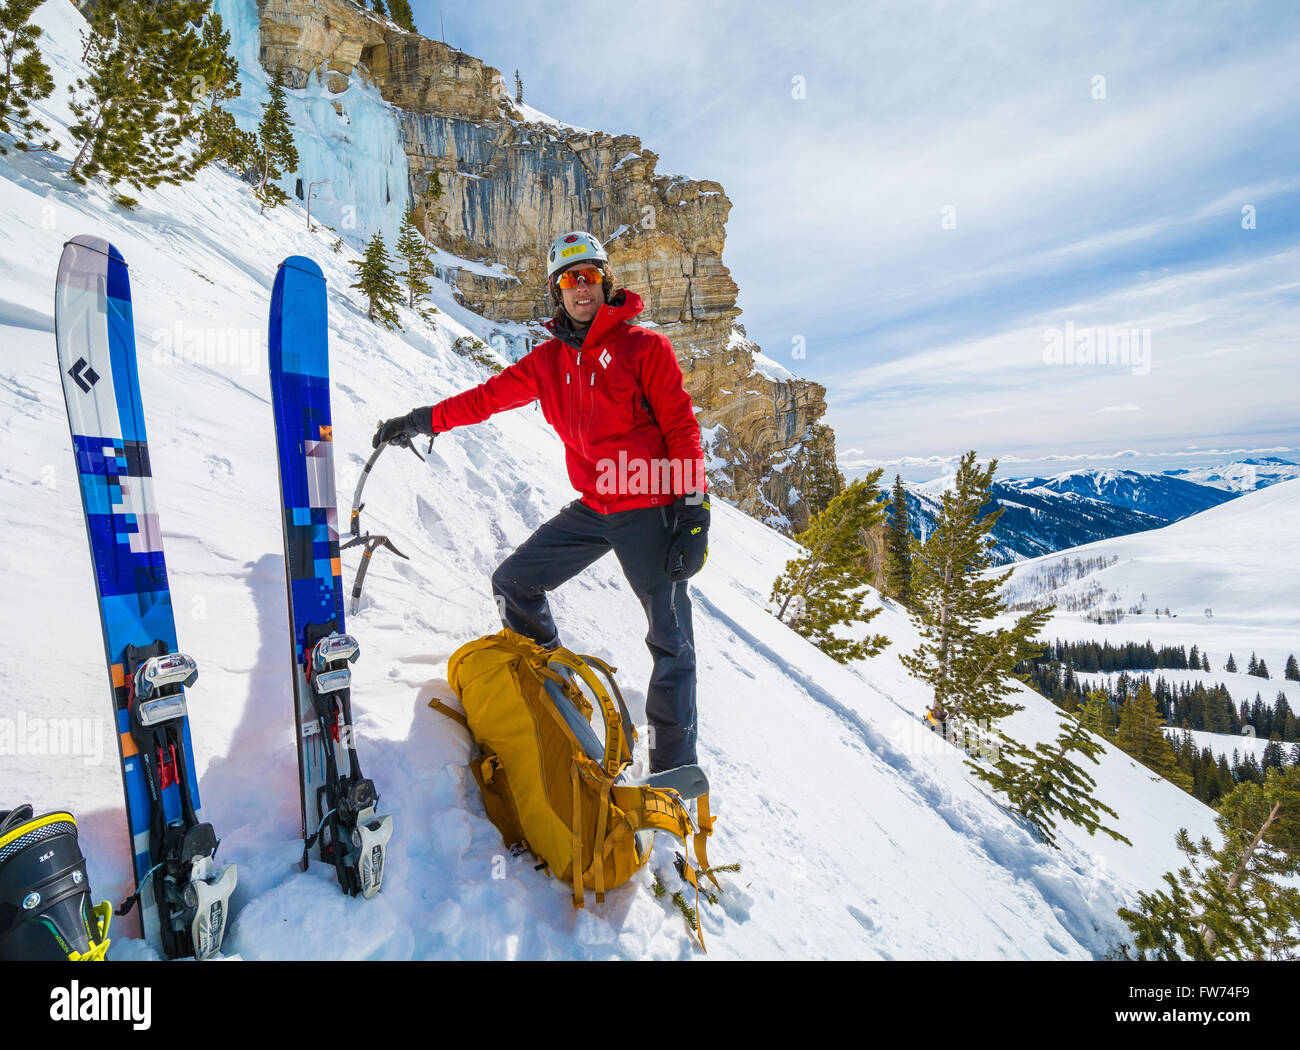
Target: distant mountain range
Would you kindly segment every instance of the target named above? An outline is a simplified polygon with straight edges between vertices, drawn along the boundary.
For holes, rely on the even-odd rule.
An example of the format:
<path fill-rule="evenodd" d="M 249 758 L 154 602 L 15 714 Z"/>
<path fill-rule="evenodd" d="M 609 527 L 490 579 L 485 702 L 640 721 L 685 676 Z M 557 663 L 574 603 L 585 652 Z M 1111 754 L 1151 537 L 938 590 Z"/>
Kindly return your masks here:
<path fill-rule="evenodd" d="M 1240 494 L 1300 476 L 1300 465 L 1269 456 L 1208 468 L 1169 470 L 1159 473 L 1113 469 L 1085 469 L 1048 476 L 994 481 L 991 494 L 1004 511 L 992 531 L 995 563 L 1006 564 L 1099 540 L 1156 529 L 1231 500 Z M 906 484 L 911 530 L 923 540 L 932 531 L 939 509 L 941 495 L 952 479 L 942 478 L 922 484 Z"/>
<path fill-rule="evenodd" d="M 1219 466 L 1190 469 L 1174 469 L 1163 471 L 1164 475 L 1240 494 L 1300 477 L 1300 464 L 1274 457 L 1250 458 Z"/>

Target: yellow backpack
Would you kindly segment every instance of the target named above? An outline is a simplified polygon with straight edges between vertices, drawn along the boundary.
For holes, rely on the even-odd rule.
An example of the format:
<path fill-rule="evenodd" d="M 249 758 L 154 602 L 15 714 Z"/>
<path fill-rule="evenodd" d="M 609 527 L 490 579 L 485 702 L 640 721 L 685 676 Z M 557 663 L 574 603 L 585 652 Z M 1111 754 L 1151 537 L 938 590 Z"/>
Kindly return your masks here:
<path fill-rule="evenodd" d="M 704 844 L 714 825 L 708 806 L 707 781 L 697 766 L 684 767 L 634 783 L 624 775 L 636 735 L 610 666 L 596 657 L 577 655 L 566 649 L 544 649 L 523 635 L 505 629 L 462 646 L 449 658 L 448 681 L 464 708 L 464 715 L 434 699 L 429 704 L 467 727 L 480 751 L 468 766 L 483 793 L 487 813 L 508 846 L 523 844 L 556 876 L 572 885 L 574 907 L 583 907 L 586 888 L 594 889 L 598 903 L 606 891 L 626 883 L 648 858 L 654 831 L 665 831 L 692 845 L 699 869 L 718 885 L 709 870 Z M 600 707 L 605 729 L 603 744 L 592 727 L 593 706 L 582 686 Z M 678 867 L 684 878 L 698 890 L 697 871 L 683 859 Z M 697 797 L 698 830 L 694 826 L 682 798 Z M 610 690 L 603 687 L 597 671 L 609 682 Z"/>

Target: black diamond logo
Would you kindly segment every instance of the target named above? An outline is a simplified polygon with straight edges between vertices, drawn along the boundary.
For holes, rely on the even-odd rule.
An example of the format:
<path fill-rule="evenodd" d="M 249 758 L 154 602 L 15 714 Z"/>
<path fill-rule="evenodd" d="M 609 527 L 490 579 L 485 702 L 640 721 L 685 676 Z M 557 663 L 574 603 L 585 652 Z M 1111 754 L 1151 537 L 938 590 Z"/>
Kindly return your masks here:
<path fill-rule="evenodd" d="M 88 393 L 93 385 L 99 380 L 100 376 L 90 367 L 84 358 L 79 358 L 77 362 L 69 369 L 68 373 L 78 385 L 82 391 Z"/>

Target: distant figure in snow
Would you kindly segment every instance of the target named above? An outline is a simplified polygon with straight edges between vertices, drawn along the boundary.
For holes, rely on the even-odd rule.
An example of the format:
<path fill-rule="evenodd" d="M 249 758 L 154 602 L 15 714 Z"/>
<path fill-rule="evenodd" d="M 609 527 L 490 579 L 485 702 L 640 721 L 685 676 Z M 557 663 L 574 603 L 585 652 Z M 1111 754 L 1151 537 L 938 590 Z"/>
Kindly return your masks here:
<path fill-rule="evenodd" d="M 671 342 L 662 335 L 631 323 L 644 307 L 636 292 L 615 289 L 606 251 L 590 233 L 575 231 L 556 238 L 547 255 L 547 282 L 555 313 L 546 326 L 554 336 L 480 386 L 381 424 L 372 443 L 404 442 L 482 421 L 496 413 L 539 401 L 544 415 L 564 443 L 570 481 L 582 495 L 537 529 L 492 575 L 492 589 L 503 624 L 545 646 L 558 646 L 561 640 L 545 595 L 612 550 L 646 613 L 649 628 L 645 641 L 654 662 L 646 698 L 651 774 L 697 762 L 696 662 L 687 581 L 701 569 L 707 557 L 710 514 L 699 426 Z"/>

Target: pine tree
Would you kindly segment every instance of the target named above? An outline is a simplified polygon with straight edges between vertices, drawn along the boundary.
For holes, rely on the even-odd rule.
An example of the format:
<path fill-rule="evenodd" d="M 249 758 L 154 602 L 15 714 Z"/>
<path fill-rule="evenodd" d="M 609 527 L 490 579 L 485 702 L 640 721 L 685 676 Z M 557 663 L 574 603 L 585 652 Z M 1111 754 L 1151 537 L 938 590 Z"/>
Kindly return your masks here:
<path fill-rule="evenodd" d="M 779 604 L 778 617 L 841 664 L 875 655 L 889 643 L 882 635 L 868 636 L 856 641 L 841 637 L 842 629 L 869 622 L 881 609 L 868 610 L 865 606 L 867 584 L 874 570 L 868 555 L 868 534 L 883 520 L 883 511 L 877 497 L 880 469 L 849 486 L 795 538 L 806 549 L 803 555 L 788 562 L 773 586 L 771 600 Z"/>
<path fill-rule="evenodd" d="M 1211 669 L 1208 655 L 1203 653 L 1202 658 L 1201 669 L 1208 673 Z"/>
<path fill-rule="evenodd" d="M 1289 680 L 1300 681 L 1300 665 L 1298 665 L 1295 655 L 1290 654 L 1286 663 L 1284 673 L 1284 679 Z"/>
<path fill-rule="evenodd" d="M 417 32 L 412 11 L 409 0 L 388 0 L 389 15 L 394 22 L 405 31 L 412 33 Z"/>
<path fill-rule="evenodd" d="M 195 103 L 207 90 L 209 77 L 223 68 L 226 53 L 215 54 L 197 28 L 208 15 L 212 0 L 98 0 L 92 9 L 85 53 L 88 75 L 75 84 L 71 107 L 76 121 L 68 130 L 80 147 L 68 174 L 77 182 L 99 176 L 112 188 L 120 204 L 132 207 L 136 202 L 115 188 L 123 183 L 138 189 L 189 180 L 207 160 L 185 149 L 186 138 L 199 132 L 205 109 Z"/>
<path fill-rule="evenodd" d="M 1266 679 L 1271 677 L 1268 671 L 1265 660 L 1261 658 L 1258 663 L 1255 672 L 1256 676 Z"/>
<path fill-rule="evenodd" d="M 413 209 L 408 208 L 403 220 L 395 251 L 405 265 L 402 276 L 408 295 L 408 306 L 425 314 L 420 305 L 431 294 L 431 287 L 428 280 L 433 272 L 427 243 L 415 225 Z"/>
<path fill-rule="evenodd" d="M 1002 735 L 993 762 L 989 765 L 968 761 L 967 765 L 975 775 L 1006 796 L 1011 807 L 1031 822 L 1047 845 L 1057 847 L 1055 832 L 1059 819 L 1085 828 L 1091 836 L 1100 830 L 1115 840 L 1131 844 L 1125 836 L 1101 823 L 1103 813 L 1115 819 L 1119 814 L 1095 797 L 1095 780 L 1069 756 L 1076 751 L 1095 765 L 1102 746 L 1078 721 L 1068 717 L 1061 720 L 1055 742 L 1038 744 L 1031 750 Z"/>
<path fill-rule="evenodd" d="M 817 423 L 810 426 L 804 446 L 808 453 L 799 487 L 808 510 L 810 521 L 828 507 L 833 499 L 845 490 L 845 480 L 837 465 L 834 454 L 834 433 L 827 424 Z"/>
<path fill-rule="evenodd" d="M 1113 742 L 1132 757 L 1185 791 L 1191 791 L 1191 781 L 1179 768 L 1173 748 L 1164 731 L 1149 682 L 1144 678 L 1136 694 L 1123 705 Z"/>
<path fill-rule="evenodd" d="M 368 317 L 372 320 L 377 320 L 387 328 L 401 328 L 397 308 L 403 297 L 391 265 L 381 233 L 376 232 L 369 242 L 363 259 L 353 264 L 359 280 L 351 286 L 361 291 L 368 298 Z"/>
<path fill-rule="evenodd" d="M 220 160 L 242 175 L 254 163 L 257 147 L 257 136 L 239 129 L 231 112 L 221 104 L 239 96 L 241 92 L 237 62 L 229 52 L 231 38 L 219 14 L 212 13 L 204 20 L 201 39 L 206 53 L 214 64 L 204 77 L 207 105 L 200 119 L 198 146 L 198 156 L 203 164 Z"/>
<path fill-rule="evenodd" d="M 1233 656 L 1230 652 L 1227 663 L 1224 670 L 1230 673 L 1234 673 L 1238 670 Z"/>
<path fill-rule="evenodd" d="M 900 474 L 896 474 L 891 496 L 891 511 L 886 542 L 886 579 L 889 594 L 906 607 L 910 605 L 912 568 L 910 523 L 905 490 Z"/>
<path fill-rule="evenodd" d="M 1222 799 L 1216 823 L 1223 844 L 1217 847 L 1206 837 L 1194 844 L 1184 827 L 1176 837 L 1177 846 L 1187 857 L 1190 865 L 1164 875 L 1167 889 L 1140 893 L 1137 909 L 1120 909 L 1119 916 L 1135 933 L 1135 946 L 1144 957 L 1165 960 L 1267 960 L 1296 958 L 1300 943 L 1296 932 L 1300 919 L 1300 891 L 1292 884 L 1300 871 L 1300 769 L 1291 766 L 1283 770 L 1270 769 L 1262 784 L 1240 783 Z"/>
<path fill-rule="evenodd" d="M 911 674 L 932 686 L 934 715 L 943 721 L 951 715 L 968 720 L 993 722 L 1021 708 L 1005 698 L 1013 691 L 1014 668 L 1040 651 L 1030 640 L 1040 632 L 1051 612 L 1051 607 L 1025 614 L 1009 629 L 982 632 L 981 625 L 1005 610 L 997 592 L 1011 572 L 988 578 L 982 572 L 992 563 L 986 540 L 1002 509 L 981 517 L 980 510 L 990 503 L 989 491 L 997 461 L 992 459 L 986 469 L 977 468 L 974 450 L 963 456 L 952 487 L 942 494 L 941 507 L 933 532 L 923 545 L 912 541 L 912 619 L 922 635 L 919 649 L 899 658 Z"/>
<path fill-rule="evenodd" d="M 522 104 L 524 100 L 523 87 L 521 77 L 518 69 L 515 70 L 515 83 L 516 87 L 515 102 Z"/>
<path fill-rule="evenodd" d="M 1254 676 L 1257 675 L 1258 669 L 1258 662 L 1255 653 L 1252 651 L 1246 674 Z"/>
<path fill-rule="evenodd" d="M 43 0 L 0 0 L 0 60 L 3 64 L 3 78 L 0 82 L 0 133 L 14 135 L 14 147 L 24 151 L 35 145 L 40 149 L 53 149 L 57 144 L 52 141 L 33 143 L 28 139 L 48 134 L 49 128 L 31 115 L 31 104 L 51 95 L 55 85 L 49 67 L 44 61 L 37 45 L 42 29 L 30 21 L 31 15 Z M 8 152 L 0 143 L 0 156 Z"/>
<path fill-rule="evenodd" d="M 384 0 L 372 0 L 372 7 L 374 11 L 384 17 L 387 17 L 388 13 L 385 7 Z"/>
<path fill-rule="evenodd" d="M 288 172 L 296 169 L 299 159 L 293 137 L 293 123 L 289 115 L 282 71 L 278 70 L 274 73 L 269 89 L 269 98 L 263 109 L 263 114 L 257 134 L 258 146 L 256 160 L 259 182 L 253 191 L 264 211 L 287 202 L 288 196 L 275 182 Z"/>
<path fill-rule="evenodd" d="M 1085 728 L 1099 736 L 1108 739 L 1114 735 L 1114 716 L 1109 699 L 1104 690 L 1096 689 L 1088 693 L 1087 700 L 1080 717 Z"/>

